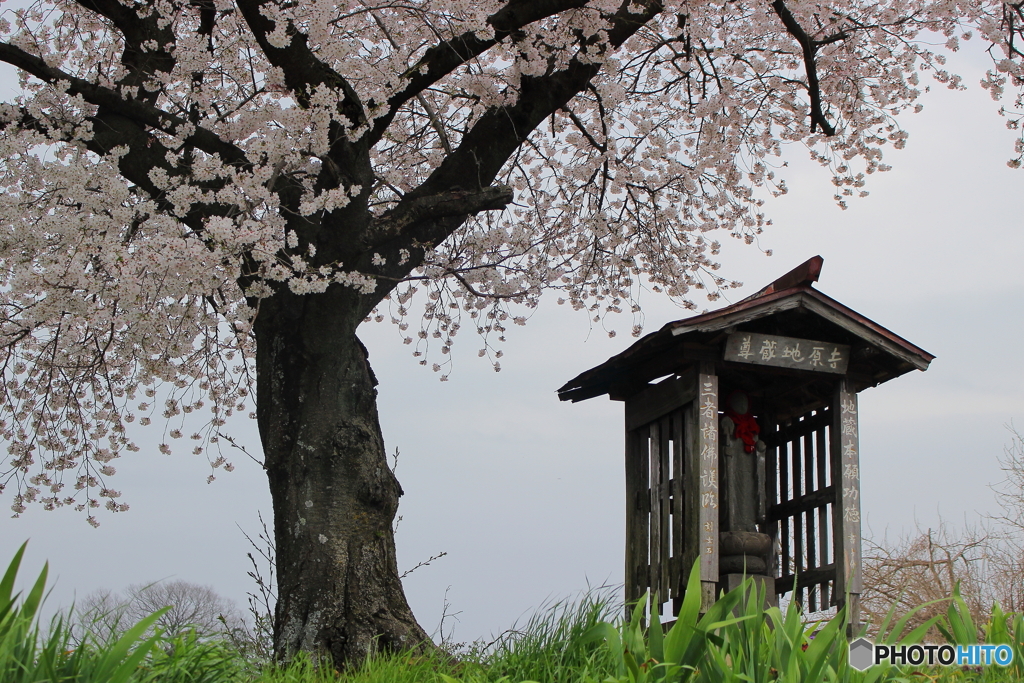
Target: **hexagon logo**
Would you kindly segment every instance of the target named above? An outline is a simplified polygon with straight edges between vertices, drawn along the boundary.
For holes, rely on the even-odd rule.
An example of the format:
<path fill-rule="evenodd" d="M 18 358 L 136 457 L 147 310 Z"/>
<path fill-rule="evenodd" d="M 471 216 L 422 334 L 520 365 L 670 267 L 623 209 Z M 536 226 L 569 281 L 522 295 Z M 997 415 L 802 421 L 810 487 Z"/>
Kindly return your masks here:
<path fill-rule="evenodd" d="M 864 671 L 874 664 L 874 646 L 872 642 L 865 638 L 861 637 L 850 643 L 849 650 L 849 665 L 860 671 Z"/>

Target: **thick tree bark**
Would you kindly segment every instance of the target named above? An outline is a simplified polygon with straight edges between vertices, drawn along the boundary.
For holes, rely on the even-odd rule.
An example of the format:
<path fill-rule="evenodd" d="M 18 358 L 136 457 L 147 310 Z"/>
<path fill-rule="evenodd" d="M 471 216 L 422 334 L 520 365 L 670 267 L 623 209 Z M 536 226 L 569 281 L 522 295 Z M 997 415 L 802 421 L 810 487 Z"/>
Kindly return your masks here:
<path fill-rule="evenodd" d="M 392 524 L 402 490 L 388 465 L 376 409 L 376 383 L 365 349 L 354 333 L 361 318 L 358 294 L 334 285 L 324 294 L 297 296 L 285 291 L 263 301 L 256 321 L 258 421 L 274 508 L 279 594 L 275 624 L 275 652 L 286 659 L 299 650 L 329 652 L 338 664 L 361 661 L 373 648 L 396 649 L 416 647 L 430 642 L 408 607 L 398 574 Z"/>

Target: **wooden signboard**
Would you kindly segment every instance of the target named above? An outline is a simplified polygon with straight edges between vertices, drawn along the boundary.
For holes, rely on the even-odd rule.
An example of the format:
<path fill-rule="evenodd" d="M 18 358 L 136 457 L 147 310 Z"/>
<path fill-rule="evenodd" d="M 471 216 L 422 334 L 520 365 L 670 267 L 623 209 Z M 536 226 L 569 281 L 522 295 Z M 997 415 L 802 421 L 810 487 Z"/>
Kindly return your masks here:
<path fill-rule="evenodd" d="M 850 347 L 846 345 L 810 340 L 746 332 L 737 332 L 729 335 L 725 346 L 724 359 L 730 361 L 839 374 L 845 374 L 849 363 Z"/>

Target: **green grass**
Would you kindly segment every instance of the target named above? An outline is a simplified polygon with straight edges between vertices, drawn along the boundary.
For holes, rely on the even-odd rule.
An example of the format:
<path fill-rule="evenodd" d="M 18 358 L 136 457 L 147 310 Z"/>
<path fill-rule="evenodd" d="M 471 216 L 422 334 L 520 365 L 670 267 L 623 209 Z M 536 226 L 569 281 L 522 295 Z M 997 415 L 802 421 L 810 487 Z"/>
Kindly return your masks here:
<path fill-rule="evenodd" d="M 0 581 L 0 682 L 5 683 L 295 683 L 523 683 L 776 683 L 885 683 L 903 681 L 946 683 L 999 683 L 1024 680 L 1024 618 L 994 608 L 987 624 L 979 632 L 958 592 L 949 598 L 946 612 L 913 629 L 907 628 L 911 615 L 897 619 L 890 615 L 879 628 L 877 642 L 913 644 L 934 625 L 950 643 L 973 644 L 982 633 L 984 642 L 1010 645 L 1015 652 L 1012 666 L 928 668 L 877 666 L 860 673 L 849 667 L 844 614 L 822 623 L 806 623 L 793 603 L 784 610 L 764 607 L 764 597 L 750 584 L 725 595 L 705 614 L 699 614 L 699 581 L 694 573 L 678 618 L 665 630 L 654 613 L 648 629 L 638 608 L 627 622 L 615 617 L 622 612 L 605 593 L 591 592 L 576 600 L 554 603 L 488 645 L 474 645 L 456 652 L 400 653 L 382 654 L 340 673 L 327 661 L 300 655 L 287 665 L 265 665 L 246 658 L 229 639 L 197 639 L 193 634 L 168 639 L 152 628 L 160 612 L 141 620 L 120 636 L 103 641 L 90 635 L 75 639 L 66 616 L 57 616 L 44 631 L 39 625 L 39 609 L 46 591 L 46 567 L 24 597 L 12 592 L 25 548 L 20 548 Z"/>

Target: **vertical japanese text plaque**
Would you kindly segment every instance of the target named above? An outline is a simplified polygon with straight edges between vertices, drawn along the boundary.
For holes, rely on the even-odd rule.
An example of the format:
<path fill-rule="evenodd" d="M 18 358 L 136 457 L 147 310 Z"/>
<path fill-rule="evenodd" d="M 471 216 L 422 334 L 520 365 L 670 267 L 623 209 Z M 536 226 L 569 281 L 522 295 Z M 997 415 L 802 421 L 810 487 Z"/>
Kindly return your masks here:
<path fill-rule="evenodd" d="M 837 552 L 837 572 L 836 599 L 843 599 L 846 593 L 857 597 L 861 592 L 861 531 L 859 463 L 858 406 L 857 394 L 849 390 L 848 381 L 843 379 L 839 385 L 833 406 L 834 414 L 832 429 L 831 445 L 833 449 L 833 480 L 836 492 L 835 518 L 833 543 L 837 550 L 841 548 L 842 555 Z"/>
<path fill-rule="evenodd" d="M 699 518 L 700 556 L 700 577 L 703 582 L 717 582 L 719 577 L 718 546 L 719 520 L 718 457 L 718 378 L 715 374 L 698 374 L 698 399 L 697 404 L 698 418 Z"/>

